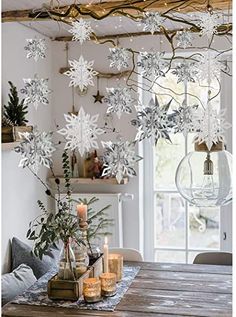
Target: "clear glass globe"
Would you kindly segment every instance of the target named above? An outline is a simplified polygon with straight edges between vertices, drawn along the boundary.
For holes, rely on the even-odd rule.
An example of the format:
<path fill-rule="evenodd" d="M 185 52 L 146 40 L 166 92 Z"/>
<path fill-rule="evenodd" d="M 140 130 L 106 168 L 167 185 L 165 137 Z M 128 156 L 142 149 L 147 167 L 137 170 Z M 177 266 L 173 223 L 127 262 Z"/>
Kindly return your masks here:
<path fill-rule="evenodd" d="M 182 159 L 177 168 L 175 180 L 178 191 L 189 203 L 201 207 L 221 206 L 229 204 L 232 200 L 232 154 L 226 151 L 222 151 L 210 152 L 209 158 L 211 162 L 212 171 L 204 174 L 204 165 L 207 160 L 207 152 L 201 152 L 195 151 L 190 153 Z"/>

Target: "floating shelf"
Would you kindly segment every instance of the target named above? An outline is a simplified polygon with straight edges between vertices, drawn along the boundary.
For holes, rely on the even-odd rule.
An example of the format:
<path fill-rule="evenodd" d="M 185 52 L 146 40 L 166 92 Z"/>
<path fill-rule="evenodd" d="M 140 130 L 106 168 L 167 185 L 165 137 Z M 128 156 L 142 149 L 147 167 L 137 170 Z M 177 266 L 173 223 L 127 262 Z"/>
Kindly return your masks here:
<path fill-rule="evenodd" d="M 122 184 L 118 184 L 116 178 L 99 179 L 83 178 L 71 178 L 70 181 L 71 185 L 79 184 L 80 185 L 84 184 L 85 185 L 100 185 L 104 184 L 115 185 L 123 185 L 127 184 L 129 180 L 128 178 L 124 178 L 121 183 Z M 65 179 L 61 176 L 56 177 L 59 178 L 60 182 L 60 184 L 65 184 Z M 53 178 L 48 178 L 48 179 L 51 184 L 55 184 L 55 179 Z"/>
<path fill-rule="evenodd" d="M 2 151 L 10 151 L 14 149 L 17 145 L 19 145 L 20 142 L 11 142 L 7 143 L 2 143 Z"/>

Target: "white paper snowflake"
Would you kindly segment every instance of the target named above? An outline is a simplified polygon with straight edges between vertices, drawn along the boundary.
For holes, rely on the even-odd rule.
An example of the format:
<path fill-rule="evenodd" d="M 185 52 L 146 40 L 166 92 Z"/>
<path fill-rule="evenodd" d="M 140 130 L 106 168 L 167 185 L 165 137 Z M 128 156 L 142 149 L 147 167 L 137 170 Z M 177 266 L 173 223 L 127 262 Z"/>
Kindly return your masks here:
<path fill-rule="evenodd" d="M 108 105 L 107 112 L 108 113 L 116 113 L 119 119 L 121 118 L 122 113 L 132 113 L 132 106 L 135 100 L 132 97 L 131 93 L 131 89 L 127 88 L 106 88 L 107 92 L 107 96 L 103 99 L 106 104 Z"/>
<path fill-rule="evenodd" d="M 141 75 L 147 77 L 152 76 L 156 77 L 160 77 L 160 76 L 164 77 L 167 70 L 169 64 L 164 58 L 165 52 L 141 52 L 139 55 L 139 60 L 137 64 L 140 68 Z"/>
<path fill-rule="evenodd" d="M 40 59 L 38 58 L 42 58 L 42 59 L 46 57 L 45 52 L 47 48 L 45 43 L 45 39 L 26 39 L 27 43 L 27 44 L 24 48 L 27 52 L 27 58 L 34 58 L 34 59 L 36 62 Z"/>
<path fill-rule="evenodd" d="M 132 177 L 137 175 L 134 167 L 137 162 L 142 159 L 140 156 L 136 155 L 135 148 L 135 142 L 123 141 L 120 141 L 113 142 L 110 141 L 106 142 L 102 142 L 103 147 L 105 148 L 104 157 L 104 167 L 102 176 L 106 176 L 110 177 L 115 176 L 119 185 L 123 179 L 126 175 Z"/>
<path fill-rule="evenodd" d="M 184 104 L 177 109 L 178 110 L 173 110 L 173 115 L 172 119 L 174 123 L 173 128 L 173 132 L 176 133 L 182 132 L 184 136 L 187 136 L 188 133 L 193 132 L 194 126 L 193 119 L 194 115 L 197 110 L 198 106 L 197 105 L 191 106 L 186 106 L 186 104 Z"/>
<path fill-rule="evenodd" d="M 201 29 L 200 34 L 202 36 L 206 35 L 209 39 L 210 38 L 214 35 L 212 34 L 217 34 L 217 29 L 220 24 L 220 14 L 215 12 L 205 12 L 199 14 L 199 20 L 197 23 L 197 24 L 200 28 Z"/>
<path fill-rule="evenodd" d="M 186 48 L 192 46 L 192 36 L 191 32 L 186 31 L 188 30 L 184 30 L 182 31 L 178 31 L 176 35 L 177 47 Z"/>
<path fill-rule="evenodd" d="M 94 86 L 93 79 L 93 77 L 97 75 L 98 74 L 93 68 L 94 61 L 89 61 L 84 60 L 83 56 L 81 55 L 79 59 L 79 61 L 74 60 L 72 61 L 69 60 L 69 65 L 71 66 L 70 70 L 66 71 L 64 74 L 70 77 L 71 79 L 69 86 L 69 87 L 73 86 L 75 87 L 79 86 L 80 90 L 82 91 L 89 86 L 89 85 Z"/>
<path fill-rule="evenodd" d="M 224 137 L 225 131 L 232 126 L 225 120 L 226 109 L 222 109 L 222 110 L 218 112 L 212 109 L 210 111 L 206 110 L 198 109 L 198 110 L 193 117 L 194 129 L 196 133 L 196 137 L 195 137 L 194 141 L 200 144 L 204 142 L 206 143 L 208 149 L 210 150 L 213 144 L 215 144 L 218 142 L 224 142 Z"/>
<path fill-rule="evenodd" d="M 86 41 L 90 39 L 90 36 L 93 31 L 93 30 L 89 21 L 85 21 L 85 20 L 81 18 L 77 21 L 72 22 L 72 28 L 67 31 L 73 34 L 73 36 L 72 40 L 75 41 L 79 41 L 80 43 L 81 44 Z"/>
<path fill-rule="evenodd" d="M 25 99 L 24 103 L 27 105 L 32 103 L 37 111 L 38 106 L 40 103 L 46 105 L 50 104 L 49 103 L 48 96 L 51 91 L 48 87 L 48 79 L 46 79 L 38 78 L 38 74 L 35 74 L 33 79 L 23 79 L 25 86 L 21 89 L 21 93 L 25 94 Z"/>
<path fill-rule="evenodd" d="M 110 55 L 108 56 L 108 60 L 110 60 L 110 67 L 115 68 L 116 68 L 119 70 L 121 70 L 122 66 L 124 68 L 128 68 L 129 64 L 128 63 L 130 59 L 131 56 L 129 51 L 125 48 L 121 48 L 115 47 L 117 48 L 109 48 L 110 52 Z"/>
<path fill-rule="evenodd" d="M 98 148 L 97 138 L 98 140 L 98 135 L 101 135 L 104 131 L 100 128 L 97 127 L 97 122 L 100 115 L 94 115 L 86 114 L 82 106 L 78 114 L 79 115 L 69 114 L 64 114 L 65 119 L 67 123 L 66 127 L 58 131 L 61 135 L 64 135 L 67 141 L 65 149 L 75 150 L 77 148 L 82 157 L 87 151 L 88 153 L 91 149 Z"/>
<path fill-rule="evenodd" d="M 159 32 L 161 29 L 161 27 L 165 19 L 157 12 L 145 12 L 144 15 L 143 20 L 142 18 L 141 22 L 143 25 L 143 31 L 150 31 L 152 35 L 153 34 L 156 32 Z"/>
<path fill-rule="evenodd" d="M 220 78 L 221 71 L 226 70 L 226 66 L 224 62 L 220 61 L 219 55 L 218 57 L 217 54 L 212 52 L 207 52 L 209 53 L 201 53 L 202 55 L 197 57 L 198 61 L 197 65 L 196 63 L 198 70 L 198 78 L 202 80 L 207 79 L 208 74 L 208 70 L 210 72 L 210 76 L 214 75 L 215 77 Z"/>
<path fill-rule="evenodd" d="M 29 132 L 19 133 L 22 140 L 19 145 L 15 147 L 15 151 L 21 155 L 22 159 L 20 160 L 19 167 L 23 167 L 23 168 L 27 167 L 31 168 L 37 174 L 39 170 L 40 165 L 50 168 L 52 165 L 52 153 L 56 150 L 52 142 L 52 132 L 46 133 L 48 132 L 40 132 L 36 129 L 34 129 L 33 132 Z"/>
<path fill-rule="evenodd" d="M 184 81 L 191 82 L 195 82 L 197 74 L 198 74 L 198 70 L 196 66 L 196 63 L 185 61 L 187 60 L 183 60 L 183 62 L 179 63 L 172 72 L 172 73 L 178 77 L 177 83 L 182 82 L 186 82 Z"/>
<path fill-rule="evenodd" d="M 171 102 L 162 107 L 160 107 L 159 103 L 155 95 L 155 100 L 151 99 L 148 106 L 142 109 L 137 112 L 137 119 L 133 119 L 130 123 L 138 129 L 135 140 L 141 141 L 147 138 L 151 138 L 152 144 L 156 144 L 160 137 L 170 141 L 169 133 L 170 133 L 173 126 L 173 122 L 169 116 L 168 113 Z"/>

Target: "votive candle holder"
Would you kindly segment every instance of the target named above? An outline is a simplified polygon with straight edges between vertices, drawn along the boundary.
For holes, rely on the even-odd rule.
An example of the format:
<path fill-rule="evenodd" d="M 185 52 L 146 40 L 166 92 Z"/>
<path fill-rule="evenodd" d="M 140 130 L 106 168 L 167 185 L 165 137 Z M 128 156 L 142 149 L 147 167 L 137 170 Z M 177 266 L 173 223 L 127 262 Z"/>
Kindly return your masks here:
<path fill-rule="evenodd" d="M 119 254 L 114 254 L 110 253 L 108 258 L 108 262 L 109 272 L 111 273 L 115 273 L 116 275 L 116 280 L 117 282 L 121 281 L 123 274 L 123 256 Z"/>
<path fill-rule="evenodd" d="M 114 273 L 104 273 L 100 275 L 101 285 L 101 292 L 102 296 L 109 297 L 114 296 L 116 293 L 116 274 Z"/>
<path fill-rule="evenodd" d="M 84 300 L 88 303 L 95 303 L 101 300 L 101 282 L 99 278 L 85 278 L 83 282 L 83 290 Z"/>

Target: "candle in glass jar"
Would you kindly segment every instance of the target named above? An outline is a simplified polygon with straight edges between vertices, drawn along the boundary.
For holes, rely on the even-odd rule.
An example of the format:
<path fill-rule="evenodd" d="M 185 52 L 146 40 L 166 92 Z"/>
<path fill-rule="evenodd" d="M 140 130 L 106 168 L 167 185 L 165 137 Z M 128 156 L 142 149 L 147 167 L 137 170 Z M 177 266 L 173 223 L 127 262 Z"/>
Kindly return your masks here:
<path fill-rule="evenodd" d="M 104 266 L 104 273 L 108 273 L 109 272 L 108 269 L 108 252 L 109 254 L 108 247 L 108 239 L 106 235 L 105 237 L 105 241 L 103 249 L 103 254 L 104 252 L 103 256 Z"/>
<path fill-rule="evenodd" d="M 83 290 L 84 300 L 88 303 L 93 303 L 97 302 L 101 300 L 101 281 L 98 279 L 100 278 L 85 278 L 83 282 Z"/>
<path fill-rule="evenodd" d="M 80 222 L 86 222 L 87 220 L 87 205 L 86 205 L 82 203 L 80 204 L 78 204 L 76 208 L 77 208 L 77 217 L 78 217 Z"/>
<path fill-rule="evenodd" d="M 108 260 L 109 266 L 109 272 L 114 273 L 115 273 L 117 278 L 117 282 L 121 281 L 123 273 L 123 256 L 119 254 L 109 254 Z"/>
<path fill-rule="evenodd" d="M 104 273 L 100 275 L 101 285 L 101 292 L 103 296 L 107 297 L 114 296 L 116 293 L 116 274 L 112 273 Z"/>

